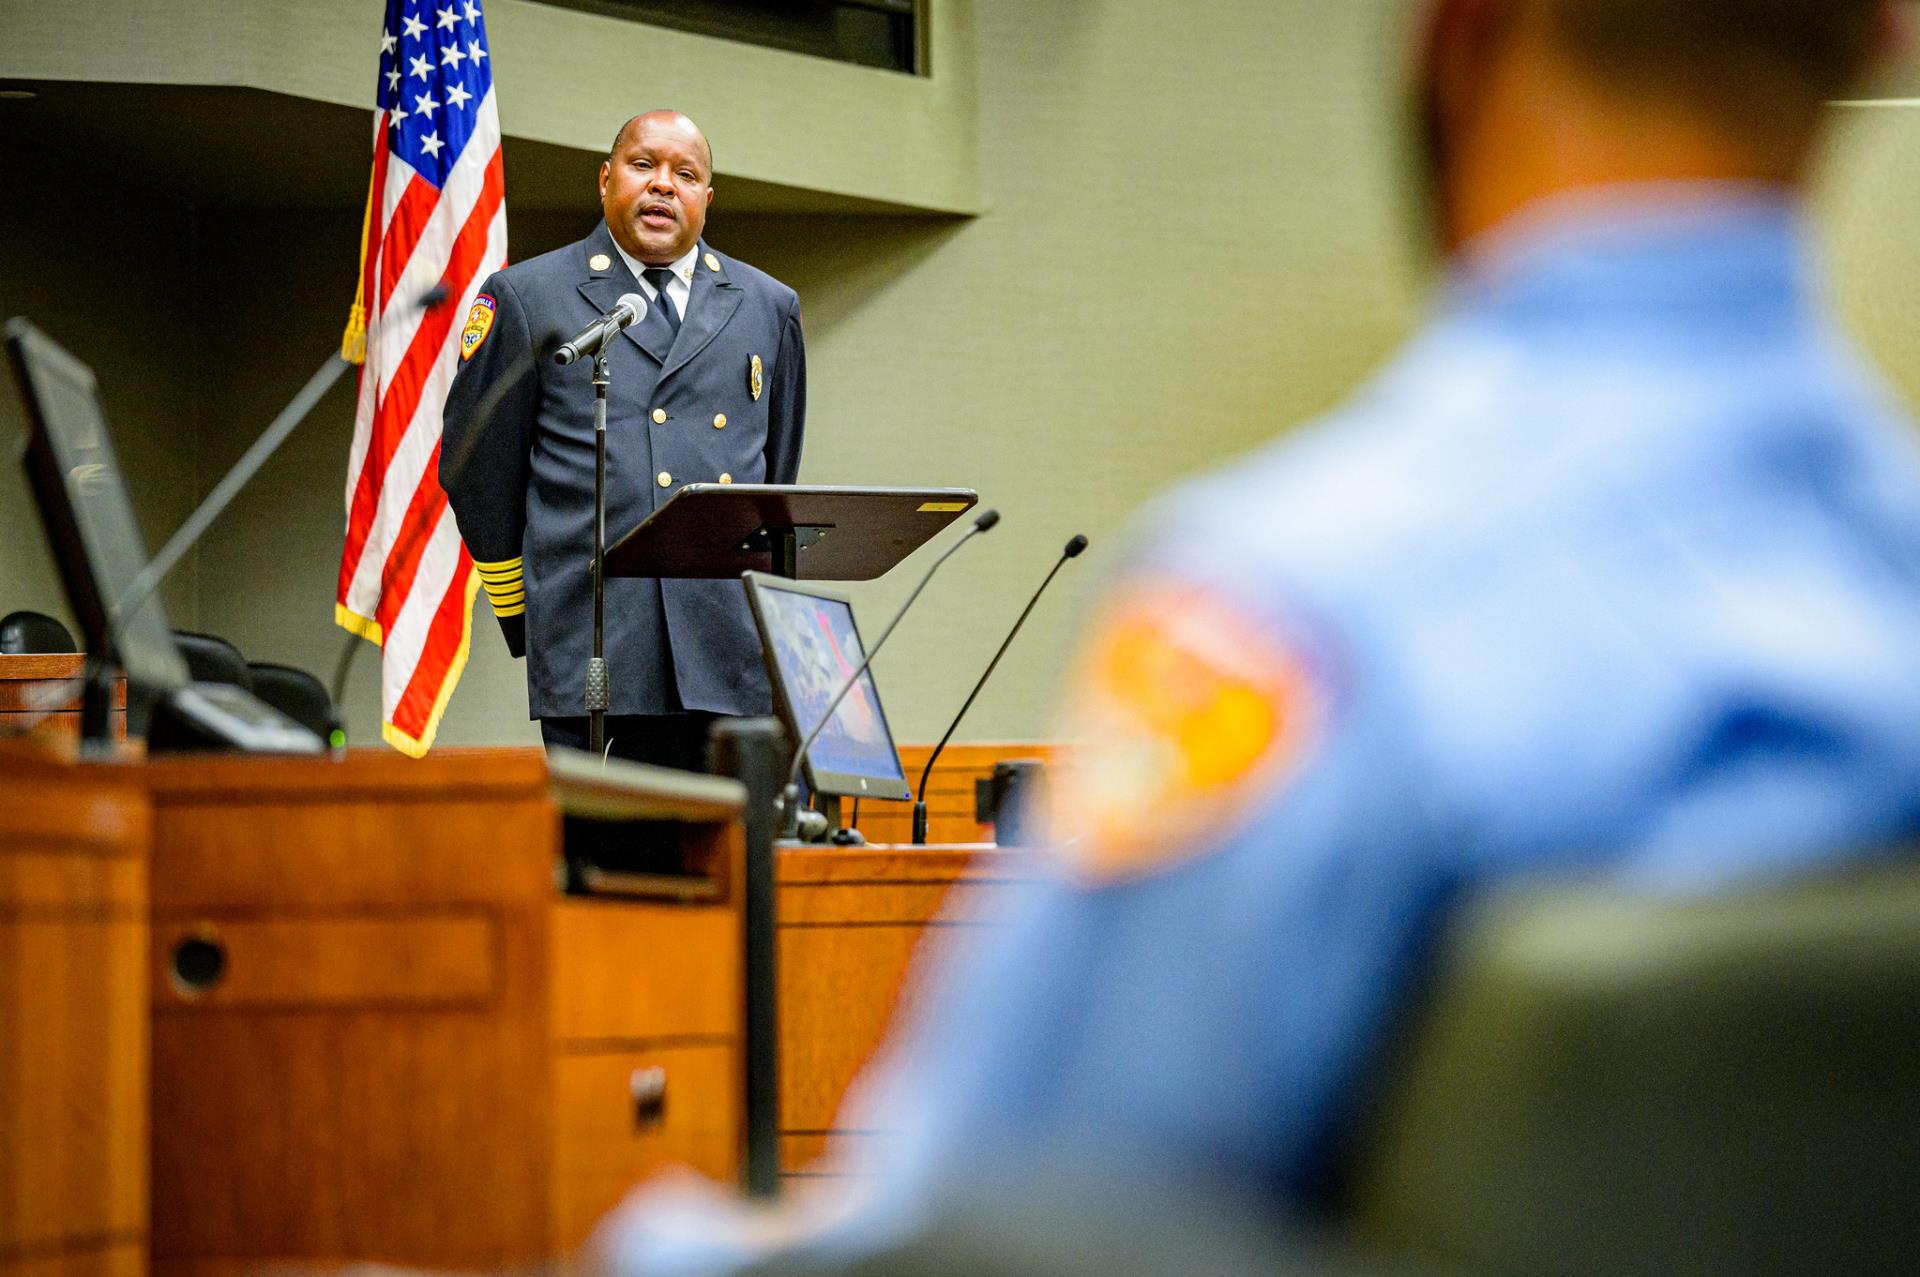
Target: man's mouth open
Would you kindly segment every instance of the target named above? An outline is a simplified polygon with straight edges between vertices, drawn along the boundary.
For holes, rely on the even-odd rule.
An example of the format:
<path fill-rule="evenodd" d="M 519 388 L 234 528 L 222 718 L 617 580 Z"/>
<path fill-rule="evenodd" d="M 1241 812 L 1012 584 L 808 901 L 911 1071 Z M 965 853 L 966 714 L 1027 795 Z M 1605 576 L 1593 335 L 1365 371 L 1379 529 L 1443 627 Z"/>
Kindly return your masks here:
<path fill-rule="evenodd" d="M 653 202 L 642 206 L 639 213 L 639 219 L 642 224 L 652 229 L 664 229 L 672 227 L 678 221 L 671 206 L 663 203 Z"/>

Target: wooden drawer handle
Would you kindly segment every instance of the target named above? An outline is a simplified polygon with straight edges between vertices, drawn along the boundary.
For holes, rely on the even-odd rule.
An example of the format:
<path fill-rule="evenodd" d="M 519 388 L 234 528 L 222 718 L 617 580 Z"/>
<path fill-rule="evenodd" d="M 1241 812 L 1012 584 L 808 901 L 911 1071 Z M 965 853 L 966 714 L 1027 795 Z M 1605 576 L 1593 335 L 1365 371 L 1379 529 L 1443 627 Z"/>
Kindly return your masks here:
<path fill-rule="evenodd" d="M 644 1131 L 663 1124 L 666 1116 L 667 1076 L 664 1067 L 652 1066 L 633 1070 L 629 1080 L 630 1094 L 632 1100 L 634 1131 Z"/>

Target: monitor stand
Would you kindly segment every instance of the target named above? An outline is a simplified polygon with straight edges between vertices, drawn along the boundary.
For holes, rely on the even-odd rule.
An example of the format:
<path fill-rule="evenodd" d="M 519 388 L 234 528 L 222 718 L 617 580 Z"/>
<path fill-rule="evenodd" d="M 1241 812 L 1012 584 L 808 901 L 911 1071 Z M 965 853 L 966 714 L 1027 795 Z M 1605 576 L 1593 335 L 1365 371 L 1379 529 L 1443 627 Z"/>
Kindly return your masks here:
<path fill-rule="evenodd" d="M 117 747 L 112 728 L 112 714 L 116 669 L 89 654 L 85 660 L 81 705 L 81 752 L 83 757 L 91 759 L 108 759 L 115 755 Z"/>
<path fill-rule="evenodd" d="M 864 836 L 856 829 L 842 826 L 842 800 L 840 796 L 815 793 L 813 797 L 814 810 L 824 819 L 824 829 L 818 837 L 806 840 L 824 842 L 840 846 L 856 846 L 865 844 Z"/>

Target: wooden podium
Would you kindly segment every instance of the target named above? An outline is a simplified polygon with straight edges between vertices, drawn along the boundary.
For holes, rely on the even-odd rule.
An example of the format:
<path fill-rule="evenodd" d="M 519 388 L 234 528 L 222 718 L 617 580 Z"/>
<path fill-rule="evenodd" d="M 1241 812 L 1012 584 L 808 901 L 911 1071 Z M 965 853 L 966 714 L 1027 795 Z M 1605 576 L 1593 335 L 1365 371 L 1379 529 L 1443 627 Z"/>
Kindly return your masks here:
<path fill-rule="evenodd" d="M 440 1268 L 493 1268 L 548 1259 L 576 1246 L 634 1182 L 667 1161 L 733 1177 L 741 1138 L 740 786 L 730 781 L 634 767 L 640 782 L 600 783 L 587 767 L 566 775 L 532 750 L 439 751 L 419 763 L 379 751 L 335 761 L 228 757 L 153 760 L 141 768 L 153 806 L 153 1256 L 156 1272 L 212 1271 L 267 1260 L 367 1260 Z M 674 872 L 648 878 L 650 896 L 562 897 L 554 888 L 565 815 L 674 829 L 683 853 Z"/>
<path fill-rule="evenodd" d="M 124 776 L 60 761 L 30 742 L 0 742 L 0 1277 L 140 1277 L 146 1270 L 148 1203 L 146 1062 L 149 1031 L 143 981 L 147 942 L 147 807 L 145 795 Z"/>
<path fill-rule="evenodd" d="M 781 1094 L 781 1173 L 789 1179 L 846 1173 L 831 1157 L 857 1153 L 860 1142 L 882 1133 L 847 1129 L 841 1109 L 847 1093 L 919 992 L 908 979 L 924 945 L 959 942 L 972 929 L 1000 925 L 1015 895 L 1040 877 L 1038 853 L 981 845 L 828 847 L 782 843 L 777 849 Z"/>
<path fill-rule="evenodd" d="M 75 766 L 25 743 L 0 743 L 0 1277 L 142 1277 L 151 1222 L 153 1267 L 167 1273 L 233 1273 L 264 1264 L 367 1260 L 434 1268 L 496 1269 L 553 1258 L 576 1246 L 630 1185 L 668 1161 L 732 1180 L 742 1147 L 742 788 L 730 781 L 636 768 L 619 784 L 529 750 L 442 750 L 418 763 L 381 750 L 334 760 L 202 756 Z M 929 929 L 943 942 L 1001 917 L 1010 894 L 1038 871 L 1030 853 L 978 847 L 781 847 L 775 857 L 782 1046 L 780 1158 L 788 1175 L 805 1174 L 828 1143 L 850 1148 L 864 1133 L 837 1129 L 841 1095 L 884 1035 L 915 949 Z M 553 885 L 567 816 L 670 828 L 680 852 L 627 898 L 561 896 Z"/>

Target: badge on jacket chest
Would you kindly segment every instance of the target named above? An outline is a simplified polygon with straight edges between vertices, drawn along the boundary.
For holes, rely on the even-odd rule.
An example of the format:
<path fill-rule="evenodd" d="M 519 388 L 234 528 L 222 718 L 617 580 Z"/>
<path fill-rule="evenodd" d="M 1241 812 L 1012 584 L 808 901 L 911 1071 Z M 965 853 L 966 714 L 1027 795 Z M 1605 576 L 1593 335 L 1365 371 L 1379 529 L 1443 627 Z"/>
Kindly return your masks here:
<path fill-rule="evenodd" d="M 757 402 L 762 396 L 764 386 L 762 361 L 759 355 L 755 354 L 750 357 L 749 372 L 749 382 L 752 399 Z"/>

